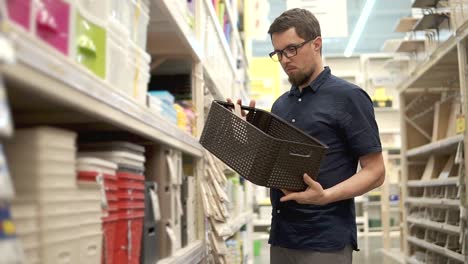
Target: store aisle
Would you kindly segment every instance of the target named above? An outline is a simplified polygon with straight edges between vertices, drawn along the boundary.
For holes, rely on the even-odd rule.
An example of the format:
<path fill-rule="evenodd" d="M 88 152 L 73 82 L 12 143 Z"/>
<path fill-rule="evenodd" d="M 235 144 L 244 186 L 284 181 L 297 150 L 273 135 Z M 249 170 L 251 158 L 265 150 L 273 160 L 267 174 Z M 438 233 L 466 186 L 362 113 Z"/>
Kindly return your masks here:
<path fill-rule="evenodd" d="M 359 246 L 361 250 L 358 252 L 354 252 L 353 257 L 353 264 L 373 264 L 377 263 L 386 264 L 397 264 L 400 263 L 387 256 L 382 252 L 382 236 L 369 236 L 367 242 L 365 241 L 365 237 L 359 237 Z M 255 256 L 253 264 L 268 264 L 270 260 L 269 255 L 269 245 L 264 240 L 263 242 L 260 256 Z M 392 246 L 397 247 L 399 242 L 399 237 L 392 237 Z"/>

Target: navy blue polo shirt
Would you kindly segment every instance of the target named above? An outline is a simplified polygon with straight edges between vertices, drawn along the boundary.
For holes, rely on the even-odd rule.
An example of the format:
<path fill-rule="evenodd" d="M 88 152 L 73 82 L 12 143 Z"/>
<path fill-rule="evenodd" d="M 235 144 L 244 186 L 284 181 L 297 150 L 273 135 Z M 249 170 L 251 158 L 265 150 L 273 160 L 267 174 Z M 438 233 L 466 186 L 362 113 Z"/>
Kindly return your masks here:
<path fill-rule="evenodd" d="M 366 92 L 357 86 L 332 75 L 330 68 L 326 67 L 323 72 L 308 86 L 304 88 L 302 92 L 296 87 L 292 87 L 290 91 L 279 97 L 272 106 L 272 112 L 327 145 L 329 149 L 321 165 L 317 180 L 325 190 L 353 176 L 356 172 L 359 158 L 364 155 L 376 152 L 381 152 L 381 145 L 372 102 Z M 270 196 L 273 209 L 271 229 L 269 243 L 274 246 L 278 246 L 292 249 L 306 249 L 318 251 L 337 251 L 350 244 L 357 251 L 357 235 L 355 215 L 354 199 L 343 200 L 322 206 L 298 204 L 294 201 L 280 202 L 280 198 L 285 195 L 278 189 L 271 189 Z"/>

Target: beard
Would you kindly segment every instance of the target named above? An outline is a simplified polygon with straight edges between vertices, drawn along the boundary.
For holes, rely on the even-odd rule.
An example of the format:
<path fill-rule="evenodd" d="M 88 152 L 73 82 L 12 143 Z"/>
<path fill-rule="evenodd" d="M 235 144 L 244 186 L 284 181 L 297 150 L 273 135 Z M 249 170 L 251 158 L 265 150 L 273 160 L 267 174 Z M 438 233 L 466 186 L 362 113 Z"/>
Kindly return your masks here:
<path fill-rule="evenodd" d="M 289 77 L 288 80 L 293 86 L 299 87 L 305 84 L 309 81 L 310 77 L 313 73 L 313 70 L 310 70 L 306 72 L 304 71 L 298 71 L 294 73 L 294 72 L 287 76 Z"/>

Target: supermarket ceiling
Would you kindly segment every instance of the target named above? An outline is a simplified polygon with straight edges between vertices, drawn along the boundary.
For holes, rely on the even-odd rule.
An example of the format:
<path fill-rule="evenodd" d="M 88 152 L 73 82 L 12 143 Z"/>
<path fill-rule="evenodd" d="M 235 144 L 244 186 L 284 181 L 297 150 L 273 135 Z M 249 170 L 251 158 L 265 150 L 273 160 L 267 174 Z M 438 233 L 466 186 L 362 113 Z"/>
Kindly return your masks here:
<path fill-rule="evenodd" d="M 269 26 L 274 19 L 287 9 L 294 7 L 302 7 L 310 9 L 317 16 L 321 23 L 322 31 L 324 42 L 323 52 L 325 56 L 343 56 L 347 49 L 349 55 L 351 49 L 352 51 L 351 55 L 356 55 L 364 53 L 376 53 L 380 52 L 384 42 L 388 39 L 404 37 L 401 33 L 394 33 L 393 30 L 399 18 L 411 15 L 411 0 L 257 0 L 257 6 L 259 13 L 264 13 L 266 16 L 256 16 L 268 18 L 261 21 L 256 21 L 256 27 L 254 31 L 253 50 L 253 56 L 258 57 L 263 57 L 273 50 L 267 32 Z M 361 30 L 362 34 L 354 34 L 356 40 L 354 49 L 350 48 L 354 45 L 349 44 L 357 24 L 362 24 Z M 367 22 L 365 18 L 366 8 L 368 12 Z"/>

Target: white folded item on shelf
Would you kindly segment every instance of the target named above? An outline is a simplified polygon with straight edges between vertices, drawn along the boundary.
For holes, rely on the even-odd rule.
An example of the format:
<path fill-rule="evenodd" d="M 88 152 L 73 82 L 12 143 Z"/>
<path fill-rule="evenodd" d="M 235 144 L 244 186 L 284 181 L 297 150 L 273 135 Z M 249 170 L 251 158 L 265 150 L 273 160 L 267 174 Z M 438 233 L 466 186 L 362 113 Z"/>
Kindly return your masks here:
<path fill-rule="evenodd" d="M 20 129 L 15 131 L 13 139 L 7 143 L 7 146 L 13 146 L 17 144 L 33 146 L 40 146 L 50 148 L 56 147 L 61 148 L 75 148 L 75 143 L 77 135 L 75 132 L 65 130 L 51 127 L 35 127 L 37 128 Z"/>
<path fill-rule="evenodd" d="M 142 167 L 144 168 L 145 157 L 141 155 L 137 155 L 129 152 L 121 151 L 104 151 L 100 152 L 80 152 L 78 153 L 78 157 L 95 157 L 117 163 L 118 165 L 125 164 L 133 166 Z"/>

